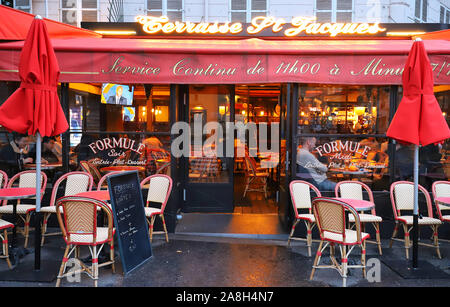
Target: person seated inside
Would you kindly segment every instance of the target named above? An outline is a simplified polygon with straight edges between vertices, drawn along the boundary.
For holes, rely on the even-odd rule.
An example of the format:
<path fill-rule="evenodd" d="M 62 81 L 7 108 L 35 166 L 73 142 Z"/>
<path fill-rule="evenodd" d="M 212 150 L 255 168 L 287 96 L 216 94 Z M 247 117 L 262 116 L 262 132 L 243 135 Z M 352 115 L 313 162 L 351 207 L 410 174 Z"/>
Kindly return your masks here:
<path fill-rule="evenodd" d="M 327 178 L 326 172 L 328 171 L 328 167 L 319 161 L 312 153 L 316 145 L 316 141 L 317 141 L 315 137 L 307 137 L 302 140 L 302 147 L 298 149 L 297 154 L 297 164 L 306 169 L 307 169 L 319 190 L 326 191 L 334 191 L 336 183 L 329 180 Z"/>
<path fill-rule="evenodd" d="M 57 163 L 62 161 L 62 156 L 60 156 L 58 151 L 55 145 L 55 139 L 52 137 L 44 137 L 42 143 L 42 153 L 41 155 L 43 163 Z"/>
<path fill-rule="evenodd" d="M 5 146 L 0 150 L 0 165 L 1 169 L 5 171 L 10 178 L 17 173 L 24 170 L 24 165 L 29 163 L 33 163 L 34 157 L 30 151 L 30 147 L 29 145 L 30 141 L 28 136 L 23 134 L 13 133 L 13 139 Z"/>

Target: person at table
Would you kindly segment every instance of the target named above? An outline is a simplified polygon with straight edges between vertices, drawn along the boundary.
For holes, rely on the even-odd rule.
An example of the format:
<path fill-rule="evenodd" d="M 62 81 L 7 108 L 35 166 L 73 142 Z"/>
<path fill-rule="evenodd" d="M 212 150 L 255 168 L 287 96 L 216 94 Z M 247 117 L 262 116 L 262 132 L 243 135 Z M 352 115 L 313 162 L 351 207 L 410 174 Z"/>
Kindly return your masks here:
<path fill-rule="evenodd" d="M 319 161 L 312 153 L 312 152 L 316 146 L 316 141 L 317 141 L 315 137 L 307 137 L 302 140 L 302 147 L 298 149 L 297 154 L 297 164 L 306 169 L 307 169 L 312 178 L 315 182 L 319 190 L 328 191 L 335 189 L 336 183 L 328 180 L 326 173 L 328 171 L 328 167 L 324 164 Z"/>
<path fill-rule="evenodd" d="M 62 161 L 62 157 L 58 155 L 58 151 L 56 150 L 55 149 L 55 142 L 54 138 L 48 137 L 44 137 L 42 143 L 42 159 L 46 161 L 44 162 L 51 163 L 57 163 Z"/>
<path fill-rule="evenodd" d="M 34 158 L 30 152 L 29 137 L 26 135 L 14 133 L 13 138 L 9 143 L 0 150 L 0 165 L 1 169 L 5 171 L 10 178 L 17 173 L 24 170 L 24 164 L 33 163 Z"/>

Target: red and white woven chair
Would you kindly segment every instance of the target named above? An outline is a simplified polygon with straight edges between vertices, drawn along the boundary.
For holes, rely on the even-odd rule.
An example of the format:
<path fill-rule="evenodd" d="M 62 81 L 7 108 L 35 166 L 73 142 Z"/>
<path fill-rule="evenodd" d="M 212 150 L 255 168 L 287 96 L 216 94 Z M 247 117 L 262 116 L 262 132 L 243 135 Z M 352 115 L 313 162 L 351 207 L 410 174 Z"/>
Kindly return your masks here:
<path fill-rule="evenodd" d="M 308 255 L 311 256 L 312 234 L 312 230 L 315 225 L 315 218 L 312 212 L 311 194 L 311 190 L 314 191 L 317 197 L 320 197 L 321 195 L 320 191 L 313 185 L 305 181 L 299 180 L 294 180 L 289 185 L 292 204 L 294 211 L 295 216 L 295 220 L 291 231 L 289 236 L 287 245 L 290 246 L 290 240 L 306 240 L 308 249 Z M 306 226 L 307 234 L 306 239 L 293 237 L 294 232 L 297 225 L 300 221 L 304 221 Z M 308 209 L 308 213 L 299 213 L 299 210 L 305 210 Z"/>
<path fill-rule="evenodd" d="M 335 199 L 319 197 L 312 201 L 313 212 L 316 219 L 316 223 L 319 230 L 321 240 L 314 262 L 310 278 L 311 281 L 314 277 L 315 269 L 320 268 L 332 268 L 337 270 L 343 278 L 343 286 L 346 287 L 347 272 L 348 268 L 362 268 L 363 276 L 366 276 L 365 266 L 366 268 L 365 257 L 366 251 L 365 246 L 365 242 L 370 235 L 361 231 L 360 226 L 359 216 L 355 209 L 345 203 Z M 361 265 L 348 265 L 348 258 L 350 254 L 355 246 L 361 247 Z M 331 265 L 319 265 L 320 260 L 323 252 L 329 245 L 330 253 Z M 347 213 L 353 216 L 355 222 L 356 230 L 346 229 L 346 217 Z M 338 263 L 335 257 L 335 247 L 336 243 L 340 246 L 341 264 Z"/>
<path fill-rule="evenodd" d="M 111 210 L 104 202 L 86 197 L 67 196 L 58 199 L 56 203 L 56 212 L 59 224 L 66 244 L 66 248 L 57 278 L 56 287 L 60 287 L 61 279 L 69 275 L 85 272 L 94 280 L 95 288 L 98 284 L 98 269 L 104 266 L 111 265 L 113 272 L 115 272 L 114 259 L 114 236 L 113 219 Z M 88 246 L 92 260 L 92 266 L 86 266 L 80 259 L 80 246 Z M 98 260 L 98 256 L 105 244 L 110 244 L 110 260 L 99 265 Z M 71 271 L 65 274 L 67 263 L 72 253 L 74 253 L 74 257 L 82 268 L 76 272 Z M 97 227 L 97 216 L 101 209 L 107 218 L 107 227 Z"/>
<path fill-rule="evenodd" d="M 394 217 L 396 222 L 390 243 L 390 247 L 392 247 L 393 240 L 397 240 L 404 241 L 405 246 L 406 258 L 409 259 L 409 248 L 411 244 L 409 237 L 410 232 L 413 226 L 413 215 L 402 215 L 402 211 L 413 211 L 414 205 L 414 183 L 407 181 L 400 181 L 392 183 L 390 190 L 390 194 Z M 441 258 L 438 239 L 438 228 L 442 223 L 440 219 L 433 218 L 431 198 L 427 190 L 419 184 L 418 186 L 419 192 L 423 193 L 425 197 L 427 206 L 428 216 L 419 218 L 418 223 L 419 227 L 428 225 L 432 228 L 433 234 L 433 245 L 419 242 L 420 245 L 435 247 L 438 257 Z M 404 235 L 404 240 L 396 239 L 398 231 L 399 225 L 403 225 Z"/>
<path fill-rule="evenodd" d="M 9 256 L 8 239 L 7 232 L 9 228 L 13 228 L 14 226 L 13 224 L 6 221 L 0 219 L 0 230 L 3 230 L 3 236 L 0 232 L 0 238 L 2 241 L 2 245 L 3 253 L 0 257 L 1 258 L 5 258 L 7 262 L 9 268 L 12 268 L 11 261 L 10 263 Z M 5 189 L 8 183 L 8 177 L 6 173 L 4 171 L 0 170 L 0 187 Z"/>
<path fill-rule="evenodd" d="M 121 171 L 112 171 L 114 172 L 110 172 L 101 177 L 99 181 L 98 182 L 97 189 L 98 191 L 103 190 L 108 190 L 107 179 L 109 176 L 121 173 L 124 173 Z"/>
<path fill-rule="evenodd" d="M 149 225 L 149 229 L 150 241 L 152 241 L 153 234 L 160 233 L 165 233 L 166 241 L 169 242 L 167 228 L 165 222 L 164 215 L 164 211 L 170 195 L 172 188 L 172 181 L 171 177 L 163 174 L 156 174 L 147 177 L 141 181 L 141 188 L 147 188 L 148 186 L 148 191 L 145 209 L 145 214 L 147 218 Z M 154 223 L 156 216 L 160 217 L 162 221 L 164 232 L 154 232 L 153 229 Z M 159 207 L 150 207 L 150 204 L 156 205 Z"/>
<path fill-rule="evenodd" d="M 365 184 L 361 182 L 357 181 L 341 181 L 336 184 L 335 191 L 335 196 L 342 198 L 351 199 L 364 200 L 363 195 L 363 189 L 367 192 L 370 203 L 374 203 L 374 199 L 373 194 L 370 188 Z M 360 222 L 362 223 L 362 231 L 364 231 L 366 223 L 371 223 L 375 229 L 376 235 L 376 243 L 378 247 L 379 254 L 382 255 L 381 241 L 380 236 L 380 229 L 379 225 L 382 221 L 381 217 L 376 215 L 375 206 L 369 214 L 363 213 L 359 213 Z M 351 214 L 349 217 L 350 224 L 355 222 Z M 372 242 L 368 240 L 366 242 Z"/>
<path fill-rule="evenodd" d="M 8 238 L 7 230 L 14 227 L 14 225 L 13 224 L 6 221 L 0 219 L 0 231 L 3 231 L 3 236 L 0 232 L 0 238 L 2 242 L 2 245 L 3 253 L 0 257 L 1 258 L 5 258 L 7 262 L 9 268 L 11 269 L 12 267 L 11 263 L 9 259 L 9 255 Z"/>
<path fill-rule="evenodd" d="M 267 197 L 267 187 L 269 175 L 270 175 L 266 168 L 263 170 L 258 168 L 257 164 L 254 158 L 246 154 L 245 157 L 246 173 L 245 171 L 246 184 L 244 192 L 243 197 L 245 197 L 246 193 L 251 191 L 256 192 L 263 192 L 266 199 Z"/>
<path fill-rule="evenodd" d="M 65 174 L 58 179 L 55 183 L 53 187 L 50 201 L 50 205 L 41 208 L 41 212 L 43 213 L 43 219 L 42 232 L 41 245 L 43 245 L 45 239 L 47 228 L 47 223 L 49 218 L 52 214 L 56 213 L 56 209 L 55 205 L 57 197 L 59 186 L 65 182 L 64 196 L 70 196 L 74 195 L 91 190 L 93 185 L 93 179 L 92 175 L 86 172 L 78 171 L 74 171 Z M 50 235 L 55 235 L 53 234 L 47 234 Z"/>
<path fill-rule="evenodd" d="M 450 223 L 450 207 L 449 205 L 445 205 L 436 201 L 436 198 L 441 197 L 450 197 L 450 181 L 437 181 L 433 183 L 432 188 L 433 198 L 435 201 L 436 208 L 439 218 L 442 222 L 445 222 Z M 443 214 L 443 212 L 447 213 L 448 214 Z"/>
<path fill-rule="evenodd" d="M 9 188 L 13 187 L 30 188 L 36 188 L 36 170 L 29 170 L 20 172 L 13 176 L 9 181 L 7 187 Z M 24 247 L 27 247 L 29 234 L 29 226 L 31 215 L 36 209 L 36 205 L 26 204 L 20 204 L 20 200 L 17 200 L 17 204 L 16 211 L 18 215 L 24 223 L 23 234 L 25 238 Z M 6 199 L 0 209 L 0 218 L 2 214 L 13 214 L 13 205 L 8 205 Z M 47 177 L 45 173 L 41 171 L 41 200 L 44 195 L 47 182 Z"/>

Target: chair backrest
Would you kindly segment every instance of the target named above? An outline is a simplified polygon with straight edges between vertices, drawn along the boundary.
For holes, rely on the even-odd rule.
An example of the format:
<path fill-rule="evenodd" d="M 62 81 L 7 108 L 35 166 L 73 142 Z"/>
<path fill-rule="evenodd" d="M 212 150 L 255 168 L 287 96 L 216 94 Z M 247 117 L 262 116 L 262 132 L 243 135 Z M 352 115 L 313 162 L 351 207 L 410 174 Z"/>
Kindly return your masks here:
<path fill-rule="evenodd" d="M 246 174 L 251 175 L 256 175 L 257 169 L 257 164 L 254 158 L 247 154 L 247 152 L 246 151 L 245 158 L 245 162 L 247 169 L 247 170 Z"/>
<path fill-rule="evenodd" d="M 58 221 L 66 243 L 69 243 L 73 241 L 80 242 L 80 241 L 85 242 L 96 243 L 97 227 L 97 220 L 98 208 L 100 208 L 106 215 L 108 231 L 108 240 L 112 240 L 113 236 L 112 227 L 113 229 L 112 212 L 104 202 L 86 197 L 67 196 L 58 199 L 56 202 L 56 209 Z"/>
<path fill-rule="evenodd" d="M 373 194 L 371 190 L 367 185 L 362 182 L 358 181 L 341 181 L 336 184 L 335 191 L 335 196 L 340 198 L 353 199 L 364 200 L 363 191 L 364 190 L 367 192 L 370 202 L 374 203 Z M 375 207 L 370 211 L 375 215 Z"/>
<path fill-rule="evenodd" d="M 346 235 L 346 211 L 353 215 L 355 219 L 356 230 L 357 234 L 357 243 L 361 242 L 361 233 L 359 216 L 355 209 L 345 203 L 335 199 L 319 197 L 312 200 L 312 205 L 314 214 L 321 238 L 324 238 L 324 233 L 327 232 L 333 234 L 339 235 L 345 243 Z"/>
<path fill-rule="evenodd" d="M 411 212 L 414 208 L 414 183 L 407 181 L 398 181 L 391 184 L 390 193 L 391 201 L 393 209 L 394 217 L 401 216 L 401 211 L 407 210 Z M 428 213 L 428 217 L 433 217 L 431 204 L 431 200 L 430 196 L 428 192 L 425 188 L 418 184 L 418 190 L 424 194 L 426 200 Z"/>
<path fill-rule="evenodd" d="M 16 174 L 9 180 L 7 187 L 10 188 L 16 186 L 22 188 L 36 188 L 36 171 L 34 170 L 26 170 L 28 171 L 23 171 Z M 44 195 L 47 183 L 47 178 L 46 174 L 42 171 L 41 172 L 41 200 Z M 8 204 L 6 199 L 3 204 L 4 205 Z M 20 202 L 20 200 L 18 200 L 18 205 Z"/>
<path fill-rule="evenodd" d="M 6 188 L 8 184 L 8 177 L 7 173 L 1 170 L 0 171 L 0 187 L 2 188 Z"/>
<path fill-rule="evenodd" d="M 81 171 L 75 171 L 64 174 L 60 177 L 55 183 L 53 187 L 52 192 L 50 203 L 50 206 L 54 206 L 56 201 L 58 190 L 60 185 L 66 180 L 65 190 L 64 192 L 64 196 L 70 196 L 91 190 L 93 185 L 93 178 L 91 174 L 87 172 Z"/>
<path fill-rule="evenodd" d="M 106 181 L 109 176 L 116 174 L 122 173 L 122 171 L 114 171 L 109 173 L 108 173 L 101 177 L 99 181 L 97 186 L 97 190 L 102 190 L 102 188 L 106 190 L 108 187 L 107 188 L 107 183 Z"/>
<path fill-rule="evenodd" d="M 312 184 L 308 182 L 301 180 L 293 180 L 289 186 L 292 204 L 296 218 L 298 217 L 298 209 L 309 209 L 309 213 L 312 213 L 311 208 L 312 210 L 311 191 L 312 189 L 319 198 L 321 195 L 320 191 Z"/>
<path fill-rule="evenodd" d="M 438 201 L 437 203 L 436 198 L 441 197 L 450 197 L 450 181 L 435 181 L 432 185 L 432 190 L 433 198 L 435 201 L 436 208 L 439 216 L 441 220 L 443 219 L 442 215 L 441 210 L 450 210 L 450 206 L 446 205 L 441 205 Z"/>
<path fill-rule="evenodd" d="M 169 198 L 172 188 L 173 183 L 171 177 L 163 174 L 156 174 L 147 177 L 141 181 L 141 188 L 144 188 L 147 183 L 148 185 L 148 192 L 147 196 L 146 205 L 148 207 L 150 202 L 157 203 L 161 203 L 161 212 L 164 212 L 165 207 Z"/>

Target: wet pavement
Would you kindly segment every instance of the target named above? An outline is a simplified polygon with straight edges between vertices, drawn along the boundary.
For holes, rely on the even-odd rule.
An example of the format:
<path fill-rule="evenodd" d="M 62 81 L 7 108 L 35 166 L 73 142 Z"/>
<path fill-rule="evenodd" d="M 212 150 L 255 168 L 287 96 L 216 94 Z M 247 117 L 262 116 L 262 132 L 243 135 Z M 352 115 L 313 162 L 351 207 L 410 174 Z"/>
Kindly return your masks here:
<path fill-rule="evenodd" d="M 168 243 L 164 241 L 163 236 L 156 236 L 152 245 L 153 258 L 126 276 L 123 275 L 119 256 L 114 275 L 109 267 L 100 268 L 99 287 L 106 287 L 314 287 L 341 287 L 342 279 L 337 271 L 330 269 L 317 269 L 313 281 L 308 280 L 314 257 L 308 257 L 305 243 L 301 241 L 293 241 L 290 248 L 286 246 L 287 235 L 279 235 L 263 239 L 249 235 L 229 236 L 217 234 L 185 234 L 170 234 Z M 368 244 L 367 248 L 368 272 L 369 280 L 364 278 L 360 269 L 351 269 L 347 283 L 347 287 L 450 287 L 450 242 L 441 242 L 442 259 L 438 259 L 433 248 L 420 247 L 418 256 L 434 269 L 436 276 L 423 276 L 419 278 L 410 278 L 397 270 L 391 263 L 402 263 L 407 267 L 411 263 L 406 260 L 402 243 L 395 242 L 392 248 L 388 247 L 388 240 L 383 240 L 383 256 L 379 256 L 375 244 Z M 60 236 L 50 236 L 41 250 L 43 263 L 53 260 L 59 261 L 52 266 L 56 273 L 63 255 L 65 244 Z M 56 282 L 22 282 L 1 280 L 2 273 L 9 272 L 5 259 L 0 259 L 0 287 L 53 287 Z M 81 274 L 79 279 L 62 281 L 61 287 L 92 287 L 94 282 L 85 274 Z M 28 253 L 17 266 L 32 266 L 34 255 Z M 360 249 L 355 248 L 349 260 L 350 263 L 359 261 Z M 319 245 L 314 242 L 313 255 Z M 88 252 L 86 247 L 81 255 L 86 256 Z M 325 253 L 323 258 L 325 264 L 328 260 Z M 32 240 L 30 246 L 34 246 Z"/>

